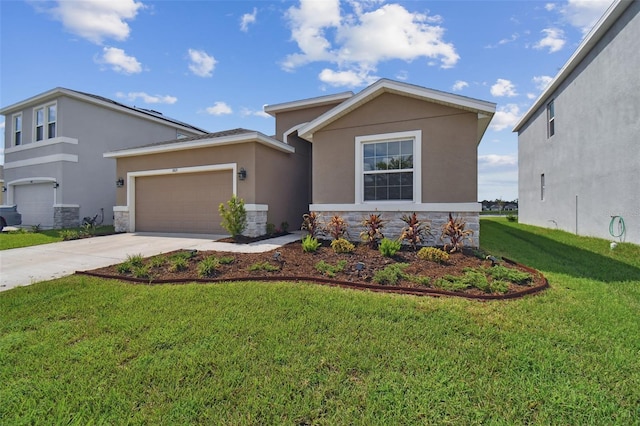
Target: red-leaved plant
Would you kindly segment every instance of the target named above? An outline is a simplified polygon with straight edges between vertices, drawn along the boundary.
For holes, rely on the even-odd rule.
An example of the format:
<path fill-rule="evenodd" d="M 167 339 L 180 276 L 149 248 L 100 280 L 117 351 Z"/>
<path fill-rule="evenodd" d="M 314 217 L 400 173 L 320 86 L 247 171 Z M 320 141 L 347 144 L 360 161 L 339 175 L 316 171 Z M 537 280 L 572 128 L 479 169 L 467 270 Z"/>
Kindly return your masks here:
<path fill-rule="evenodd" d="M 347 228 L 348 228 L 348 224 L 342 217 L 338 215 L 334 215 L 330 220 L 325 226 L 326 233 L 327 233 L 335 240 L 345 237 L 348 233 Z"/>
<path fill-rule="evenodd" d="M 368 218 L 366 216 L 361 223 L 364 229 L 360 234 L 362 240 L 368 243 L 371 248 L 376 249 L 380 240 L 384 239 L 384 235 L 381 230 L 384 226 L 384 223 L 382 219 L 380 214 L 370 214 Z"/>
<path fill-rule="evenodd" d="M 303 215 L 303 221 L 301 229 L 307 231 L 312 238 L 316 238 L 318 236 L 320 229 L 318 218 L 318 216 L 315 212 L 311 212 L 311 213 Z"/>
<path fill-rule="evenodd" d="M 402 240 L 407 241 L 414 251 L 416 250 L 418 245 L 422 243 L 426 235 L 431 235 L 431 231 L 429 225 L 420 221 L 415 212 L 411 215 L 405 215 L 401 218 L 406 224 L 403 228 L 399 239 Z"/>
<path fill-rule="evenodd" d="M 471 238 L 473 231 L 469 229 L 465 229 L 467 223 L 459 217 L 453 218 L 451 213 L 449 213 L 449 220 L 443 225 L 440 239 L 444 242 L 444 250 L 453 253 L 462 249 L 464 244 L 463 243 L 465 239 L 471 241 Z"/>

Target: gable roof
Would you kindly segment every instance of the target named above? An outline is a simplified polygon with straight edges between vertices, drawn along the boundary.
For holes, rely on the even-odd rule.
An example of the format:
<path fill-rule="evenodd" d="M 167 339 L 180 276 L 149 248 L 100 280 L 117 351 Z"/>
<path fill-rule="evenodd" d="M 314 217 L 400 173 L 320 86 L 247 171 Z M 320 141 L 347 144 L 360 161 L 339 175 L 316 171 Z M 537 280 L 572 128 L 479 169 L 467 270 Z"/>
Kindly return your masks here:
<path fill-rule="evenodd" d="M 160 142 L 104 153 L 102 157 L 109 158 L 118 158 L 152 154 L 170 152 L 199 148 L 228 145 L 249 142 L 257 142 L 283 152 L 290 153 L 295 153 L 295 148 L 280 141 L 256 131 L 240 128 L 216 132 L 173 140 Z"/>
<path fill-rule="evenodd" d="M 513 128 L 513 132 L 517 132 L 531 119 L 533 115 L 547 100 L 550 96 L 566 79 L 603 37 L 623 13 L 632 3 L 632 1 L 624 0 L 615 0 L 583 40 L 571 57 L 567 61 L 553 79 L 528 110 L 520 119 Z"/>
<path fill-rule="evenodd" d="M 333 104 L 339 102 L 341 102 L 354 96 L 353 92 L 349 91 L 336 94 L 329 95 L 293 101 L 265 106 L 263 111 L 275 117 L 276 114 L 289 111 L 326 105 Z"/>
<path fill-rule="evenodd" d="M 171 125 L 188 131 L 202 134 L 208 131 L 181 121 L 168 117 L 157 111 L 132 106 L 128 106 L 113 100 L 97 95 L 65 88 L 58 87 L 53 89 L 0 109 L 0 114 L 6 115 L 32 105 L 36 105 L 42 103 L 59 96 L 65 96 L 119 111 L 127 114 L 154 121 L 167 123 Z"/>
<path fill-rule="evenodd" d="M 300 137 L 312 141 L 314 133 L 384 93 L 391 93 L 440 104 L 473 112 L 478 113 L 478 143 L 486 130 L 495 112 L 496 104 L 476 99 L 439 91 L 405 83 L 385 79 L 381 79 L 310 122 L 301 127 L 298 131 Z"/>

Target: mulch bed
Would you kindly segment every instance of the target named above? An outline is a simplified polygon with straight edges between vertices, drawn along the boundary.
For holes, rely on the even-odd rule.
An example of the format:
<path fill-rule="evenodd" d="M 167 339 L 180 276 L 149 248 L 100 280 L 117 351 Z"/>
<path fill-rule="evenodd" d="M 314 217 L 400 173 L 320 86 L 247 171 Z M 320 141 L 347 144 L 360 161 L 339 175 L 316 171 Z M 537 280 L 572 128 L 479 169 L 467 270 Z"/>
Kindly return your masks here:
<path fill-rule="evenodd" d="M 208 251 L 194 252 L 189 260 L 187 270 L 171 272 L 169 262 L 162 266 L 150 268 L 150 278 L 135 278 L 132 273 L 118 273 L 117 265 L 76 273 L 81 274 L 148 284 L 201 282 L 206 283 L 237 281 L 302 281 L 357 289 L 406 294 L 440 296 L 455 296 L 481 300 L 518 298 L 528 294 L 536 293 L 548 287 L 548 282 L 542 274 L 530 268 L 505 259 L 500 260 L 500 265 L 528 272 L 534 277 L 528 285 L 510 284 L 507 294 L 487 293 L 474 288 L 453 292 L 422 285 L 408 280 L 402 280 L 394 285 L 381 285 L 374 282 L 373 277 L 376 272 L 394 263 L 408 263 L 405 273 L 425 277 L 430 277 L 433 281 L 446 275 L 463 275 L 465 268 L 491 267 L 491 262 L 469 250 L 451 254 L 450 260 L 445 265 L 419 259 L 414 251 L 405 246 L 394 258 L 383 257 L 379 252 L 363 244 L 356 245 L 356 250 L 349 254 L 336 254 L 327 241 L 323 241 L 323 245 L 314 253 L 304 253 L 300 242 L 294 242 L 265 253 L 243 253 Z M 221 264 L 213 276 L 203 278 L 198 273 L 198 263 L 209 256 L 234 258 L 231 264 Z M 334 266 L 341 260 L 345 260 L 347 264 L 343 271 L 337 273 L 332 277 L 321 274 L 315 266 L 320 260 Z M 249 272 L 249 266 L 264 262 L 277 267 L 275 271 L 258 270 Z M 168 258 L 177 252 L 160 255 Z"/>

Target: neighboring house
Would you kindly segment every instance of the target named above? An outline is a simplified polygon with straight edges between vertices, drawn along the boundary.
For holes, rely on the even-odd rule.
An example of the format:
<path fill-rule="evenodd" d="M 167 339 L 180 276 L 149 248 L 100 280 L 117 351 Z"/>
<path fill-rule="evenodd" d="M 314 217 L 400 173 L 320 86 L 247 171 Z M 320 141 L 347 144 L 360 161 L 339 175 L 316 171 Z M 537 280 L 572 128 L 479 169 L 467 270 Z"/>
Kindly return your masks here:
<path fill-rule="evenodd" d="M 640 1 L 615 1 L 541 95 L 513 129 L 518 132 L 519 156 L 519 222 L 546 227 L 555 227 L 581 235 L 611 238 L 622 233 L 621 218 L 626 226 L 622 240 L 640 244 L 640 56 Z"/>
<path fill-rule="evenodd" d="M 6 193 L 7 189 L 5 185 L 4 178 L 4 166 L 0 164 L 0 205 L 4 205 L 4 201 L 6 197 Z"/>
<path fill-rule="evenodd" d="M 326 223 L 334 213 L 340 215 L 350 223 L 352 239 L 357 239 L 363 217 L 371 213 L 382 213 L 388 235 L 396 239 L 403 224 L 400 216 L 416 212 L 422 220 L 430 222 L 436 236 L 450 212 L 464 219 L 475 233 L 473 245 L 478 246 L 480 205 L 477 201 L 477 147 L 495 112 L 495 104 L 403 83 L 382 79 L 357 94 L 349 92 L 267 106 L 264 110 L 276 118 L 276 136 L 269 137 L 258 132 L 240 129 L 106 153 L 104 157 L 117 159 L 117 175 L 126 184 L 119 190 L 115 209 L 116 229 L 124 231 L 161 231 L 184 232 L 221 231 L 216 207 L 235 194 L 246 201 L 250 227 L 246 235 L 264 234 L 268 222 L 277 226 L 286 221 L 293 230 L 300 226 L 302 214 L 309 211 L 318 213 Z M 178 197 L 173 206 L 160 205 L 156 195 L 162 193 Z M 239 174 L 243 169 L 247 175 L 243 178 Z M 433 237 L 428 243 L 438 243 Z"/>
<path fill-rule="evenodd" d="M 4 185 L 6 189 L 3 202 L 8 205 L 16 205 L 22 216 L 22 225 L 39 225 L 43 228 L 77 227 L 84 217 L 92 217 L 104 210 L 104 224 L 112 224 L 112 212 L 116 195 L 116 179 L 113 163 L 101 155 L 106 151 L 167 139 L 204 134 L 204 130 L 166 117 L 158 112 L 124 105 L 106 98 L 63 88 L 57 88 L 1 109 L 0 113 L 5 116 L 5 144 Z"/>

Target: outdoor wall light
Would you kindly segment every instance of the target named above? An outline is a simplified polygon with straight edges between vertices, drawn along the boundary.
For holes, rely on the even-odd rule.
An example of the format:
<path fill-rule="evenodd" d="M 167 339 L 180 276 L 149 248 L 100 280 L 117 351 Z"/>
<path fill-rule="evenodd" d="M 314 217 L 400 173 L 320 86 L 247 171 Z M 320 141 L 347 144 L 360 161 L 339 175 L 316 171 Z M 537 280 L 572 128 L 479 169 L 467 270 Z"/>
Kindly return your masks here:
<path fill-rule="evenodd" d="M 239 180 L 245 180 L 247 176 L 247 173 L 245 169 L 241 167 L 238 173 Z"/>
<path fill-rule="evenodd" d="M 2 189 L 2 192 L 7 192 L 7 187 L 3 185 L 1 189 Z"/>
<path fill-rule="evenodd" d="M 60 186 L 58 182 L 54 182 L 53 184 L 53 188 L 56 189 Z"/>
<path fill-rule="evenodd" d="M 119 188 L 124 186 L 124 179 L 122 178 L 118 178 L 116 181 L 116 186 Z"/>

